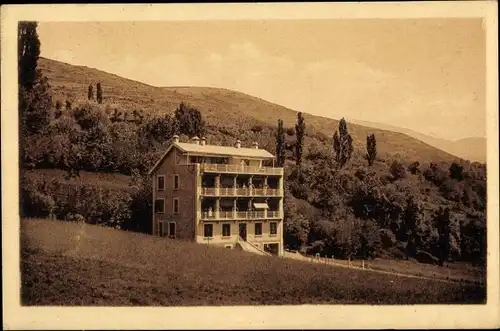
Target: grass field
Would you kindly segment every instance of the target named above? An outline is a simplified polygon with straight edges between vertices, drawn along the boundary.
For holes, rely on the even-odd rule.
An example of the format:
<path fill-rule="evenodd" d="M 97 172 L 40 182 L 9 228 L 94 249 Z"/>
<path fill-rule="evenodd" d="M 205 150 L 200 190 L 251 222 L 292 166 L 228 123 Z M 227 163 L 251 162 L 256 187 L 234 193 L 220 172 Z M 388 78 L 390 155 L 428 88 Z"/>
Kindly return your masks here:
<path fill-rule="evenodd" d="M 274 257 L 263 257 L 235 250 L 230 250 L 82 224 L 30 219 L 21 221 L 21 295 L 23 305 L 85 305 L 132 306 L 243 305 L 310 304 L 390 304 L 485 303 L 485 288 L 479 286 L 393 276 L 344 268 L 339 268 Z"/>

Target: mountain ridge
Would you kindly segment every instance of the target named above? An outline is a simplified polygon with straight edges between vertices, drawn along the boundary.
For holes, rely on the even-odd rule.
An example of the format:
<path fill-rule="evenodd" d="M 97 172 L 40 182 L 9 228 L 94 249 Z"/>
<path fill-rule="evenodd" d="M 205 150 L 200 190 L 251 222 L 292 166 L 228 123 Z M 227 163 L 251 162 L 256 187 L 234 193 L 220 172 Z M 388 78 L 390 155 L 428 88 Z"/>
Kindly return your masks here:
<path fill-rule="evenodd" d="M 401 133 L 408 135 L 437 148 L 458 157 L 472 161 L 484 163 L 486 162 L 486 138 L 482 137 L 467 137 L 455 140 L 450 140 L 436 137 L 416 131 L 411 129 L 383 123 L 374 122 L 359 120 L 351 120 L 352 123 L 358 124 Z"/>

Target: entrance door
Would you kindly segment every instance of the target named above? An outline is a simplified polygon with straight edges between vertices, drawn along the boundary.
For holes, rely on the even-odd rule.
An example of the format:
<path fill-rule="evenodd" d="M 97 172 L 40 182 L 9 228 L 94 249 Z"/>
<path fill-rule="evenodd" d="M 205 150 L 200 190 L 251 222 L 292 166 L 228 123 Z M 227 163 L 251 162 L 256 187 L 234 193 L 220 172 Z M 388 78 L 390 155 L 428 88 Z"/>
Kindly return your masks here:
<path fill-rule="evenodd" d="M 247 239 L 247 224 L 245 223 L 239 223 L 239 235 L 245 242 Z"/>
<path fill-rule="evenodd" d="M 169 222 L 169 237 L 171 238 L 175 238 L 176 236 L 176 223 L 174 222 Z"/>

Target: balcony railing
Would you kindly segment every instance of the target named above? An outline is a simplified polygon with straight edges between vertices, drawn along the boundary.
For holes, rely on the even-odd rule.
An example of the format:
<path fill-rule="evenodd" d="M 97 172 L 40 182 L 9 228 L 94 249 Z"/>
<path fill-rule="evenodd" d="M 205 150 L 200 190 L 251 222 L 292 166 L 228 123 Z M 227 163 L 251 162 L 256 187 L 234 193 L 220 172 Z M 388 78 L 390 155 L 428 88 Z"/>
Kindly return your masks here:
<path fill-rule="evenodd" d="M 234 187 L 224 188 L 205 187 L 201 189 L 201 194 L 205 196 L 281 196 L 282 194 L 281 190 L 277 189 L 265 188 L 267 189 L 261 188 L 257 188 L 252 189 L 248 188 L 232 188 Z"/>
<path fill-rule="evenodd" d="M 211 211 L 213 212 L 202 212 L 201 217 L 202 220 L 243 220 L 260 219 L 281 218 L 281 211 L 221 211 L 217 212 Z"/>
<path fill-rule="evenodd" d="M 200 165 L 202 171 L 206 172 L 229 173 L 251 173 L 258 174 L 279 175 L 283 175 L 283 168 L 264 167 L 260 167 L 243 165 L 217 164 L 210 164 L 206 163 Z"/>

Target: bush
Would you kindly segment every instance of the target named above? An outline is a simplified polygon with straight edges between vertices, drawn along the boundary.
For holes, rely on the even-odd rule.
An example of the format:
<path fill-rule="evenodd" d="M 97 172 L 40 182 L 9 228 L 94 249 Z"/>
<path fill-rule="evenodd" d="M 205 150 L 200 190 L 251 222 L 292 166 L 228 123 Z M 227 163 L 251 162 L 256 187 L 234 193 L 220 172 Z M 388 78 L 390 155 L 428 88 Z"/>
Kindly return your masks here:
<path fill-rule="evenodd" d="M 416 260 L 421 263 L 437 265 L 439 263 L 439 259 L 431 254 L 427 252 L 423 251 L 417 251 L 417 252 L 415 256 Z"/>
<path fill-rule="evenodd" d="M 294 136 L 295 134 L 295 128 L 291 127 L 290 127 L 286 129 L 286 132 L 288 136 Z"/>
<path fill-rule="evenodd" d="M 420 163 L 417 161 L 415 161 L 408 166 L 408 170 L 411 174 L 415 175 L 420 174 Z"/>
<path fill-rule="evenodd" d="M 389 248 L 394 246 L 396 243 L 396 237 L 393 232 L 389 229 L 380 229 L 379 232 L 380 239 L 383 247 L 385 248 Z"/>
<path fill-rule="evenodd" d="M 255 133 L 259 133 L 263 131 L 263 126 L 258 124 L 253 126 L 252 125 L 251 131 Z"/>
<path fill-rule="evenodd" d="M 46 218 L 52 216 L 55 207 L 55 203 L 52 197 L 43 193 L 36 191 L 32 191 L 27 194 L 24 198 L 24 203 L 23 210 L 25 215 L 29 217 L 37 217 Z"/>
<path fill-rule="evenodd" d="M 391 163 L 390 170 L 389 170 L 393 180 L 397 180 L 402 179 L 406 177 L 406 170 L 403 164 L 396 160 Z"/>

